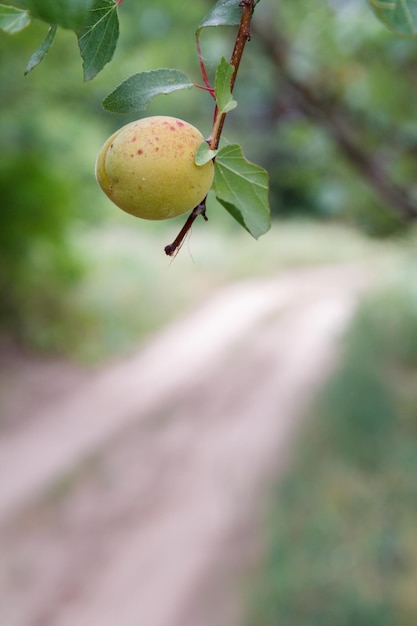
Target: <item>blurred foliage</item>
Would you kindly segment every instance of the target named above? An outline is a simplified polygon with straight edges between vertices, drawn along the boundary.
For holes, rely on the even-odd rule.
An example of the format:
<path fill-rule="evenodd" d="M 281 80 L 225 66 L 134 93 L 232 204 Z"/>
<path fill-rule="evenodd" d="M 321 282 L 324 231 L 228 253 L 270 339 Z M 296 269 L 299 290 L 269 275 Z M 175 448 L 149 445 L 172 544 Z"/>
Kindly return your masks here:
<path fill-rule="evenodd" d="M 340 366 L 321 394 L 295 453 L 295 459 L 285 479 L 274 495 L 274 504 L 269 518 L 268 539 L 258 578 L 250 583 L 255 589 L 247 623 L 259 626 L 285 625 L 356 626 L 413 626 L 417 612 L 417 600 L 414 592 L 417 580 L 417 553 L 415 547 L 415 530 L 417 523 L 417 488 L 415 478 L 417 470 L 417 424 L 415 419 L 417 403 L 417 301 L 415 289 L 409 289 L 408 275 L 370 296 L 359 311 L 355 321 L 345 340 L 345 349 Z"/>
<path fill-rule="evenodd" d="M 0 193 L 2 200 L 1 214 L 3 225 L 0 231 L 0 327 L 12 329 L 21 339 L 31 341 L 33 327 L 45 332 L 53 320 L 65 314 L 67 291 L 82 275 L 82 262 L 73 255 L 68 242 L 68 234 L 84 212 L 82 208 L 89 196 L 85 166 L 91 167 L 85 156 L 85 146 L 73 141 L 80 131 L 78 116 L 68 112 L 72 102 L 61 102 L 62 96 L 69 91 L 69 85 L 65 86 L 63 94 L 59 93 L 59 84 L 65 85 L 61 71 L 50 69 L 48 78 L 39 74 L 37 82 L 23 77 L 22 60 L 32 44 L 27 32 L 19 38 L 0 37 L 0 79 L 2 83 L 0 125 L 2 152 L 0 158 Z M 91 133 L 86 119 L 82 124 L 85 140 L 89 140 Z M 89 220 L 95 214 L 91 210 Z"/>
<path fill-rule="evenodd" d="M 14 36 L 0 33 L 0 78 L 2 86 L 0 98 L 0 140 L 3 149 L 0 158 L 0 187 L 3 226 L 0 231 L 0 332 L 11 332 L 20 340 L 46 350 L 61 350 L 82 342 L 82 332 L 91 329 L 96 311 L 81 311 L 75 299 L 88 275 L 90 259 L 86 250 L 81 251 L 77 244 L 80 234 L 111 217 L 113 209 L 100 192 L 94 179 L 94 162 L 98 151 L 108 134 L 128 120 L 107 114 L 102 110 L 101 101 L 106 92 L 129 72 L 147 69 L 159 60 L 166 65 L 174 56 L 174 50 L 187 60 L 194 52 L 193 30 L 206 9 L 202 4 L 187 12 L 186 20 L 177 9 L 168 12 L 164 2 L 158 7 L 146 8 L 139 13 L 127 2 L 122 17 L 124 42 L 119 51 L 119 58 L 93 83 L 83 84 L 81 61 L 78 54 L 76 39 L 72 33 L 62 32 L 42 65 L 25 77 L 23 71 L 34 47 L 43 39 L 46 27 L 43 23 L 32 24 L 30 28 Z M 189 25 L 188 47 L 179 42 L 177 27 L 182 24 L 183 29 Z M 103 286 L 103 297 L 111 301 L 108 295 L 112 285 Z M 187 104 L 189 116 L 196 104 Z M 180 98 L 176 106 L 177 112 L 182 102 Z"/>
<path fill-rule="evenodd" d="M 3 225 L 0 236 L 0 327 L 47 349 L 62 349 L 82 327 L 76 295 L 90 282 L 91 256 L 76 242 L 89 240 L 88 230 L 112 228 L 115 209 L 99 190 L 94 179 L 94 160 L 107 135 L 133 118 L 128 115 L 112 115 L 103 111 L 100 102 L 114 87 L 131 74 L 158 67 L 175 67 L 201 83 L 194 37 L 196 27 L 213 3 L 201 0 L 186 5 L 160 0 L 150 3 L 124 2 L 120 7 L 120 43 L 112 62 L 94 80 L 84 84 L 75 34 L 62 30 L 44 62 L 26 77 L 22 75 L 30 55 L 46 34 L 46 24 L 36 23 L 13 37 L 0 32 L 0 139 L 3 150 L 0 156 L 0 185 Z M 257 5 L 255 24 L 268 24 L 287 44 L 288 67 L 292 77 L 323 96 L 353 126 L 362 146 L 412 197 L 416 197 L 414 178 L 417 138 L 414 93 L 417 46 L 414 41 L 403 40 L 388 32 L 361 0 L 330 1 L 312 5 L 310 0 L 276 3 L 265 0 Z M 385 237 L 405 232 L 405 225 L 346 158 L 323 120 L 308 116 L 266 50 L 255 30 L 244 57 L 235 90 L 239 106 L 227 119 L 223 143 L 239 141 L 247 157 L 267 168 L 271 176 L 271 204 L 277 217 L 288 219 L 301 215 L 356 224 L 365 232 Z M 145 114 L 172 114 L 188 120 L 208 135 L 211 128 L 213 103 L 206 93 L 197 89 L 154 99 Z M 206 64 L 211 77 L 221 55 L 229 56 L 235 29 L 205 29 L 201 41 Z M 151 238 L 156 229 L 145 223 L 137 226 Z M 119 220 L 131 231 L 133 222 L 124 214 Z M 169 238 L 174 237 L 177 226 L 171 222 Z M 142 258 L 140 266 L 145 273 L 148 259 Z M 113 287 L 103 285 L 105 299 Z M 165 238 L 154 253 L 161 254 Z M 211 222 L 221 210 L 214 207 Z M 98 311 L 91 310 L 87 317 L 94 318 Z M 248 235 L 245 248 L 252 246 Z"/>
<path fill-rule="evenodd" d="M 312 4 L 307 0 L 299 2 L 261 3 L 256 14 L 261 27 L 253 40 L 253 46 L 262 57 L 264 67 L 260 76 L 256 74 L 259 57 L 252 54 L 247 61 L 252 70 L 252 81 L 263 90 L 256 103 L 250 102 L 259 112 L 258 124 L 259 140 L 255 142 L 254 159 L 264 158 L 263 164 L 272 174 L 272 204 L 278 215 L 289 216 L 299 212 L 349 220 L 370 234 L 385 236 L 403 231 L 404 226 L 392 208 L 389 199 L 379 196 L 359 168 L 353 169 L 326 118 L 327 110 L 312 111 L 291 83 L 296 81 L 337 116 L 352 133 L 363 152 L 371 158 L 374 164 L 384 169 L 385 175 L 411 195 L 411 200 L 416 202 L 415 170 L 416 162 L 417 128 L 414 113 L 415 104 L 412 85 L 416 82 L 414 69 L 417 59 L 416 41 L 400 39 L 384 29 L 361 0 Z M 274 24 L 276 37 L 284 52 L 286 73 L 280 72 L 259 41 L 263 30 L 268 24 Z"/>

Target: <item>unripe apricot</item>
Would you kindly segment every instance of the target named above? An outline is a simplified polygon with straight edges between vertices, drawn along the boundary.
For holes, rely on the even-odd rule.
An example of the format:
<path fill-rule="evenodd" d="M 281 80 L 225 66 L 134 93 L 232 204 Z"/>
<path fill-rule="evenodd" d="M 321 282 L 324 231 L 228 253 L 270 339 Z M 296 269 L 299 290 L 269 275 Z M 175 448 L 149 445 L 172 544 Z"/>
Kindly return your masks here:
<path fill-rule="evenodd" d="M 96 176 L 99 184 L 108 197 L 121 209 L 135 216 L 152 220 L 160 220 L 175 217 L 191 210 L 201 202 L 209 191 L 213 180 L 214 170 L 212 160 L 202 166 L 196 166 L 194 159 L 197 148 L 205 139 L 193 125 L 176 118 L 164 116 L 155 116 L 138 120 L 124 126 L 113 134 L 106 142 L 99 153 L 96 164 Z"/>

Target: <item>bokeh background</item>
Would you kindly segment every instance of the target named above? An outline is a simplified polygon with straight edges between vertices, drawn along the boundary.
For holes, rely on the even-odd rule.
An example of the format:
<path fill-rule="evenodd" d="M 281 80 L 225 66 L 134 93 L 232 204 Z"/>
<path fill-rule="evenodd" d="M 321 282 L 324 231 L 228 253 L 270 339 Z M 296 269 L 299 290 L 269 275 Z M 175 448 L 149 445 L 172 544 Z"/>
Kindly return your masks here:
<path fill-rule="evenodd" d="M 341 364 L 314 405 L 287 478 L 271 494 L 266 523 L 265 558 L 251 578 L 247 622 L 258 625 L 414 626 L 417 616 L 416 488 L 417 452 L 417 232 L 407 214 L 417 210 L 417 120 L 416 115 L 417 41 L 396 36 L 379 23 L 363 0 L 262 1 L 257 8 L 252 39 L 245 52 L 234 94 L 240 106 L 227 119 L 223 141 L 241 143 L 246 157 L 270 172 L 273 230 L 257 243 L 210 197 L 207 223 L 197 222 L 188 241 L 172 263 L 162 251 L 182 227 L 182 218 L 161 224 L 145 223 L 118 211 L 100 191 L 94 177 L 95 157 L 108 135 L 133 117 L 109 114 L 101 108 L 101 100 L 120 82 L 133 73 L 159 67 L 176 67 L 201 83 L 194 41 L 194 30 L 212 4 L 203 0 L 185 4 L 162 0 L 146 4 L 126 1 L 120 7 L 121 39 L 113 60 L 93 81 L 84 84 L 75 34 L 62 30 L 43 64 L 24 77 L 26 62 L 45 34 L 45 24 L 37 23 L 13 37 L 0 32 L 0 300 L 1 384 L 5 394 L 12 370 L 19 384 L 19 372 L 12 360 L 58 358 L 86 371 L 136 351 L 140 343 L 223 286 L 243 279 L 275 276 L 289 268 L 361 262 L 374 268 L 375 286 L 366 297 L 341 349 Z M 184 118 L 209 135 L 212 117 L 212 101 L 204 91 L 196 89 L 153 100 L 145 115 L 168 114 Z M 221 54 L 229 56 L 235 29 L 206 29 L 201 38 L 208 71 L 213 72 Z M 5 416 L 2 428 L 14 428 Z"/>

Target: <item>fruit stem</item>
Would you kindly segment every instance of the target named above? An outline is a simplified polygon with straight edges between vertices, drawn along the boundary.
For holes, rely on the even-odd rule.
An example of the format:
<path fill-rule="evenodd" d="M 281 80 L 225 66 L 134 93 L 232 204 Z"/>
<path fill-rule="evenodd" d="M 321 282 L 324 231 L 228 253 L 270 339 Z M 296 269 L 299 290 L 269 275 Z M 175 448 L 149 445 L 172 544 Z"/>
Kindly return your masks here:
<path fill-rule="evenodd" d="M 241 0 L 239 5 L 242 9 L 240 22 L 230 62 L 234 69 L 230 87 L 232 92 L 235 83 L 238 70 L 245 46 L 251 37 L 250 31 L 251 21 L 255 4 L 255 0 Z M 169 256 L 175 256 L 181 247 L 196 218 L 201 214 L 206 222 L 207 221 L 206 210 L 206 197 L 192 211 L 175 240 L 170 244 L 165 247 L 165 253 Z M 220 113 L 216 104 L 214 112 L 214 122 L 211 135 L 207 141 L 211 150 L 217 150 L 220 142 L 221 135 L 226 117 L 226 113 Z M 197 49 L 204 82 L 209 92 L 212 91 L 207 75 L 203 60 L 199 42 L 197 39 Z"/>
<path fill-rule="evenodd" d="M 200 204 L 196 206 L 188 217 L 184 225 L 172 244 L 167 245 L 164 250 L 168 256 L 175 256 L 180 249 L 183 243 L 185 238 L 190 230 L 196 218 L 200 215 L 202 215 L 205 221 L 209 221 L 206 215 L 206 196 Z"/>

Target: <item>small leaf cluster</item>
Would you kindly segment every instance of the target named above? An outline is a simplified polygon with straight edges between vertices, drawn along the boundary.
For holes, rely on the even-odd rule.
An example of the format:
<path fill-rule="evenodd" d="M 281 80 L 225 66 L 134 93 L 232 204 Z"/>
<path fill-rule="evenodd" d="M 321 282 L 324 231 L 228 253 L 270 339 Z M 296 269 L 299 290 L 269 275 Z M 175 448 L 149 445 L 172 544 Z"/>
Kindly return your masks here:
<path fill-rule="evenodd" d="M 77 38 L 80 52 L 83 62 L 84 79 L 89 80 L 95 77 L 112 58 L 117 45 L 119 34 L 119 25 L 117 9 L 122 0 L 12 0 L 6 4 L 0 4 L 0 29 L 11 34 L 16 33 L 29 26 L 33 19 L 40 19 L 48 25 L 48 29 L 44 39 L 32 55 L 27 64 L 25 73 L 29 72 L 42 61 L 53 45 L 58 29 L 62 28 L 74 31 Z"/>

